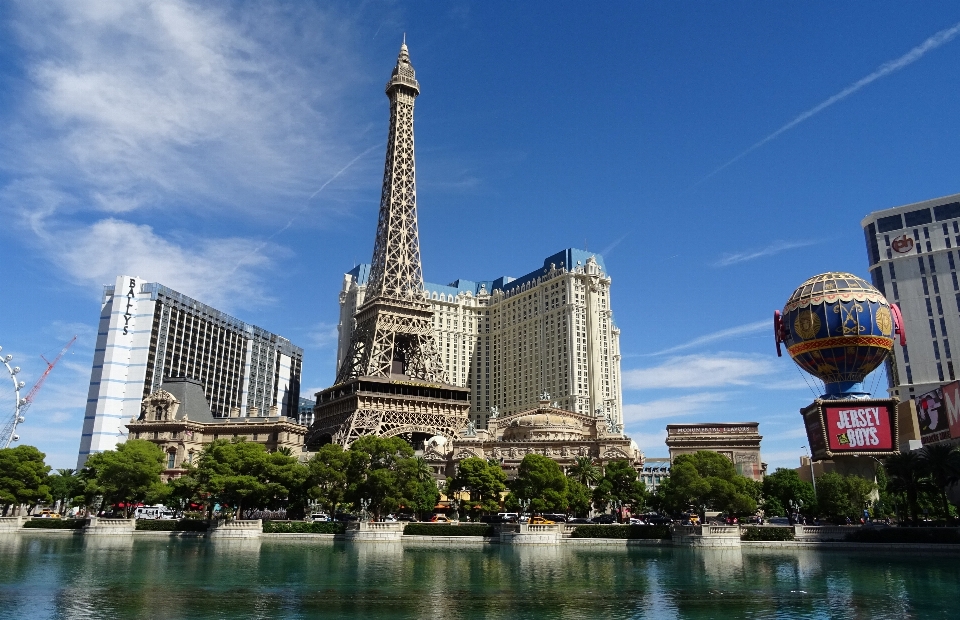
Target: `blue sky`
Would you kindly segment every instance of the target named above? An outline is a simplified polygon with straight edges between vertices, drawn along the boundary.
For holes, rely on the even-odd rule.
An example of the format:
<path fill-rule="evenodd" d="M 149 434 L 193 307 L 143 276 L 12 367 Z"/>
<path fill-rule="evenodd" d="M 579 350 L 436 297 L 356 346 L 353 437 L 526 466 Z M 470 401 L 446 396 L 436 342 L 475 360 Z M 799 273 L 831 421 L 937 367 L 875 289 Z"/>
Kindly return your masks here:
<path fill-rule="evenodd" d="M 805 439 L 798 412 L 814 395 L 790 360 L 774 356 L 770 315 L 805 278 L 826 270 L 846 270 L 867 276 L 860 219 L 869 212 L 958 191 L 960 44 L 956 3 L 553 3 L 233 2 L 49 0 L 4 3 L 0 15 L 0 345 L 20 363 L 29 388 L 44 367 L 39 354 L 53 355 L 75 333 L 79 341 L 42 390 L 21 432 L 22 442 L 39 446 L 56 468 L 75 464 L 103 285 L 122 272 L 153 279 L 285 336 L 305 348 L 304 386 L 322 388 L 333 380 L 338 293 L 343 272 L 371 258 L 388 116 L 384 87 L 405 31 L 422 89 L 416 111 L 420 224 L 425 277 L 434 282 L 522 275 L 562 248 L 576 246 L 602 252 L 613 280 L 612 304 L 621 332 L 627 428 L 649 456 L 665 456 L 664 427 L 669 422 L 759 420 L 767 463 L 795 467 Z"/>

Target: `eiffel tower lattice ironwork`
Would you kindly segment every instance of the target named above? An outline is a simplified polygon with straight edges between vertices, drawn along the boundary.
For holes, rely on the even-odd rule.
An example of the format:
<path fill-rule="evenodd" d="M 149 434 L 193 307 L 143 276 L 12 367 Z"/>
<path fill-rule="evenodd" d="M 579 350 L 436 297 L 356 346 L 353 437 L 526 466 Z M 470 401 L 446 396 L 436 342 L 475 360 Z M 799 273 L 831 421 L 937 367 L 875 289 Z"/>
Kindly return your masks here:
<path fill-rule="evenodd" d="M 390 123 L 376 239 L 364 301 L 357 310 L 350 343 L 337 374 L 335 385 L 316 394 L 315 423 L 307 442 L 316 446 L 329 440 L 346 446 L 363 435 L 402 436 L 415 443 L 435 434 L 457 439 L 468 424 L 469 389 L 448 384 L 433 330 L 433 313 L 424 293 L 417 218 L 413 122 L 414 102 L 420 91 L 405 41 L 385 91 L 390 100 Z"/>
<path fill-rule="evenodd" d="M 414 101 L 420 92 L 405 42 L 386 88 L 391 112 L 376 240 L 365 299 L 358 311 L 349 349 L 338 372 L 336 384 L 363 376 L 382 377 L 399 374 L 426 381 L 445 383 L 445 373 L 435 342 L 432 323 L 432 312 L 424 297 L 417 217 L 413 120 Z"/>

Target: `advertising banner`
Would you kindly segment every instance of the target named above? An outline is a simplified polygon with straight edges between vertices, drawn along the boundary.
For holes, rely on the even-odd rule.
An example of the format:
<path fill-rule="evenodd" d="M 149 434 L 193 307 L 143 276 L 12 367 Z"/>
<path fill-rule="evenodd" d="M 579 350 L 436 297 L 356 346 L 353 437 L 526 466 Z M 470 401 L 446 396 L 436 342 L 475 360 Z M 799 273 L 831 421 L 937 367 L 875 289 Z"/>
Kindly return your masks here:
<path fill-rule="evenodd" d="M 950 436 L 952 438 L 960 438 L 960 380 L 947 385 L 942 388 L 943 398 L 943 409 L 947 419 Z"/>
<path fill-rule="evenodd" d="M 892 399 L 862 400 L 823 400 L 819 399 L 802 411 L 813 459 L 817 461 L 844 455 L 857 456 L 861 455 L 880 456 L 898 452 L 898 424 L 896 414 L 897 401 Z"/>
<path fill-rule="evenodd" d="M 943 388 L 938 388 L 916 397 L 917 417 L 921 436 L 921 440 L 924 445 L 950 439 L 947 411 L 944 403 Z"/>
<path fill-rule="evenodd" d="M 870 406 L 861 406 L 854 401 L 840 406 L 823 406 L 825 417 L 828 448 L 834 452 L 873 450 L 891 450 L 895 447 L 890 416 L 887 409 L 878 405 Z"/>

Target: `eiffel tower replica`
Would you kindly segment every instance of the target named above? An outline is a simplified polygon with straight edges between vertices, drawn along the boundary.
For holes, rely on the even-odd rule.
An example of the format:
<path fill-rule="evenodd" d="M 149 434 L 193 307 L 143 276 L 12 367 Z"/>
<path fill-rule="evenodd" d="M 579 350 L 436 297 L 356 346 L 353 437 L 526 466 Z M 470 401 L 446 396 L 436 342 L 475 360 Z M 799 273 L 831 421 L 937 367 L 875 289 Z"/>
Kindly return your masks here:
<path fill-rule="evenodd" d="M 338 371 L 335 385 L 316 394 L 315 419 L 307 444 L 313 446 L 331 442 L 346 446 L 364 435 L 402 436 L 416 447 L 425 439 L 438 434 L 455 440 L 468 425 L 469 389 L 448 384 L 433 332 L 433 313 L 424 295 L 417 217 L 413 123 L 413 110 L 419 87 L 405 41 L 386 87 L 391 113 L 376 239 L 364 303 L 358 308 L 349 349 Z"/>

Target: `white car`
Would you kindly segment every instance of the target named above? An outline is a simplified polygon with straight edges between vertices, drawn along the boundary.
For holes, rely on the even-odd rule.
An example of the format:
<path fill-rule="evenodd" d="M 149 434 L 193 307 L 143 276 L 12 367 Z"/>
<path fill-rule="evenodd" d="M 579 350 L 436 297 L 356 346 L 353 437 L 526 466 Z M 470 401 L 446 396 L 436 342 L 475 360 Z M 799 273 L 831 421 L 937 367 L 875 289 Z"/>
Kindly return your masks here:
<path fill-rule="evenodd" d="M 310 515 L 310 521 L 317 522 L 328 522 L 331 520 L 329 515 L 325 513 L 314 513 Z"/>

